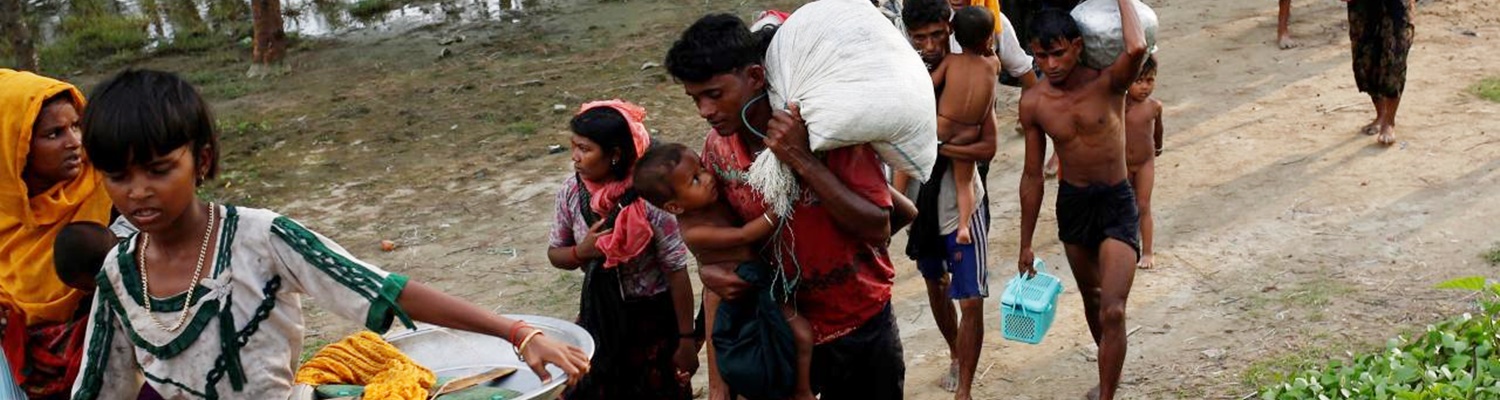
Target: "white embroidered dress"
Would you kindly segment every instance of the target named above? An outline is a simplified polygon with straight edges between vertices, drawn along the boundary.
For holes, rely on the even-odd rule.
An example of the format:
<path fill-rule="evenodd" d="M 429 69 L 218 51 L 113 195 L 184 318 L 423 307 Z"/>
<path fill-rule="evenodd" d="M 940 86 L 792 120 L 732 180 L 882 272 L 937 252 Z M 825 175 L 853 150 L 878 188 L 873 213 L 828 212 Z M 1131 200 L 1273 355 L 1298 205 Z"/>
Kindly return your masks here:
<path fill-rule="evenodd" d="M 82 370 L 74 384 L 73 399 L 135 399 L 144 381 L 167 399 L 285 399 L 291 394 L 293 375 L 303 342 L 302 294 L 314 297 L 320 307 L 344 318 L 362 322 L 370 331 L 385 332 L 397 316 L 410 325 L 396 300 L 408 279 L 360 261 L 334 242 L 281 215 L 266 210 L 221 206 L 217 249 L 209 261 L 212 268 L 195 289 L 187 324 L 176 332 L 167 332 L 148 318 L 136 259 L 138 238 L 134 234 L 108 254 L 100 278 L 90 314 Z M 163 323 L 175 322 L 184 305 L 185 294 L 163 299 L 151 298 L 152 310 Z"/>

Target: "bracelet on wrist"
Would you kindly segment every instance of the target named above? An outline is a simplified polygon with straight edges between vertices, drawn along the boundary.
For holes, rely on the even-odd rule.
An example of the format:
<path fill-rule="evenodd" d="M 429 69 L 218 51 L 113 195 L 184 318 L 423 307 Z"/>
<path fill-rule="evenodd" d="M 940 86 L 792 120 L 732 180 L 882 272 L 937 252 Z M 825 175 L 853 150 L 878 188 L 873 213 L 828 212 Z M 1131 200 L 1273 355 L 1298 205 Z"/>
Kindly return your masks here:
<path fill-rule="evenodd" d="M 521 342 L 516 348 L 515 353 L 518 359 L 524 362 L 525 358 L 523 354 L 527 346 L 532 342 L 535 337 L 545 335 L 541 330 L 533 330 L 531 333 L 527 334 Z"/>
<path fill-rule="evenodd" d="M 512 326 L 510 334 L 506 337 L 507 341 L 512 343 L 516 343 L 519 338 L 519 334 L 522 329 L 530 327 L 526 322 L 521 320 L 517 320 Z"/>

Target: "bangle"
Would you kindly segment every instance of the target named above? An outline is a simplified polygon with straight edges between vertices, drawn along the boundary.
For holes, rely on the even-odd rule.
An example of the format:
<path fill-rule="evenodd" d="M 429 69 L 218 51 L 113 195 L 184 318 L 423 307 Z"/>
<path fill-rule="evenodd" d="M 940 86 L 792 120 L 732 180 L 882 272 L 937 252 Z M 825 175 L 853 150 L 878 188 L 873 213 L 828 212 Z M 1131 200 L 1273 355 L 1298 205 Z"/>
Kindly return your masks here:
<path fill-rule="evenodd" d="M 763 216 L 764 219 L 773 226 L 775 226 L 776 222 L 771 218 L 770 213 L 764 213 Z"/>
<path fill-rule="evenodd" d="M 518 335 L 521 329 L 525 328 L 530 327 L 527 323 L 521 320 L 517 320 L 515 324 L 514 323 L 510 334 L 506 339 L 512 343 L 516 343 Z"/>
<path fill-rule="evenodd" d="M 576 245 L 572 247 L 571 246 L 570 251 L 572 256 L 575 261 L 580 262 L 584 260 L 579 256 L 577 250 L 579 246 Z"/>
<path fill-rule="evenodd" d="M 535 330 L 526 336 L 516 348 L 516 354 L 519 359 L 524 362 L 525 360 L 523 354 L 526 347 L 533 339 L 537 336 L 543 335 L 543 332 L 539 330 Z"/>

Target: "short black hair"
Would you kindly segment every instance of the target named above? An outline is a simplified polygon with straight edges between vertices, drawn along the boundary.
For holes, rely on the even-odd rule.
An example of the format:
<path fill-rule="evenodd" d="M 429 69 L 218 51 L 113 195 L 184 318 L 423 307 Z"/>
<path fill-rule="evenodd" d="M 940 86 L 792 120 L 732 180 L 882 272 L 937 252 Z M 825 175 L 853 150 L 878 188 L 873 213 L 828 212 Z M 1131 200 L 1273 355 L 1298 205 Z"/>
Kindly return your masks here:
<path fill-rule="evenodd" d="M 1059 41 L 1069 41 L 1080 38 L 1082 34 L 1075 19 L 1066 10 L 1053 7 L 1044 7 L 1033 15 L 1029 27 L 1032 43 L 1049 44 Z"/>
<path fill-rule="evenodd" d="M 618 156 L 619 162 L 611 164 L 611 175 L 616 179 L 625 179 L 636 159 L 637 151 L 631 129 L 624 115 L 614 108 L 601 106 L 588 109 L 575 116 L 570 122 L 571 129 L 574 133 L 589 139 L 599 146 L 602 150 L 611 155 Z"/>
<path fill-rule="evenodd" d="M 774 33 L 774 27 L 752 33 L 743 20 L 731 14 L 709 14 L 699 19 L 687 29 L 668 51 L 664 64 L 669 73 L 680 82 L 707 82 L 715 76 L 731 72 L 744 67 L 761 64 Z"/>
<path fill-rule="evenodd" d="M 634 189 L 640 197 L 655 206 L 662 207 L 676 196 L 670 177 L 671 173 L 678 165 L 684 154 L 691 152 L 686 146 L 679 143 L 665 143 L 651 148 L 640 159 L 633 176 L 633 185 Z"/>
<path fill-rule="evenodd" d="M 1148 54 L 1148 55 L 1142 66 L 1140 73 L 1140 77 L 1154 76 L 1156 74 L 1158 65 L 1154 55 Z"/>
<path fill-rule="evenodd" d="M 131 164 L 145 165 L 155 157 L 167 154 L 183 146 L 190 146 L 196 167 L 200 152 L 206 147 L 210 150 L 211 162 L 209 170 L 203 179 L 214 179 L 218 174 L 220 149 L 212 115 L 209 105 L 192 85 L 172 73 L 150 70 L 126 70 L 103 83 L 89 96 L 90 104 L 85 108 L 82 120 L 84 148 L 94 166 L 104 172 L 122 172 Z"/>
<path fill-rule="evenodd" d="M 54 267 L 59 280 L 71 287 L 82 290 L 92 290 L 91 286 L 79 287 L 95 280 L 109 252 L 118 240 L 114 234 L 102 225 L 92 222 L 74 222 L 63 227 L 56 236 L 53 247 L 53 255 Z"/>
<path fill-rule="evenodd" d="M 982 52 L 985 46 L 984 41 L 993 35 L 995 22 L 993 13 L 989 9 L 979 6 L 970 6 L 958 10 L 951 23 L 954 36 L 959 45 L 967 51 L 974 52 Z"/>
<path fill-rule="evenodd" d="M 936 23 L 948 23 L 952 12 L 951 8 L 945 0 L 909 0 L 904 3 L 901 13 L 902 23 L 909 29 L 914 29 Z"/>

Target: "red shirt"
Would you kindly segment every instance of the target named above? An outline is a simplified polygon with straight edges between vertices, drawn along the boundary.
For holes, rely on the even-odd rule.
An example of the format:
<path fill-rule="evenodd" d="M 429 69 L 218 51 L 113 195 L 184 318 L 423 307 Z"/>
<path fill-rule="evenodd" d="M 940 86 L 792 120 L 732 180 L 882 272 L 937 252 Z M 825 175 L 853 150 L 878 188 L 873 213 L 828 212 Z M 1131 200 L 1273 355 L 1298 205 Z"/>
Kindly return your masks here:
<path fill-rule="evenodd" d="M 778 239 L 793 246 L 790 254 L 781 254 L 787 262 L 781 266 L 789 278 L 796 276 L 797 268 L 786 257 L 794 257 L 801 266 L 801 280 L 796 293 L 797 309 L 812 325 L 816 344 L 825 343 L 838 338 L 861 326 L 889 304 L 895 272 L 885 246 L 869 244 L 840 230 L 828 210 L 822 207 L 813 190 L 806 189 L 794 207 L 788 227 Z M 712 130 L 706 138 L 702 158 L 719 180 L 721 192 L 742 220 L 760 218 L 767 208 L 760 196 L 744 179 L 754 159 L 737 136 L 722 136 Z M 848 188 L 879 207 L 891 208 L 892 202 L 879 157 L 869 145 L 858 145 L 820 153 L 825 165 Z M 773 253 L 765 259 L 774 262 Z"/>

